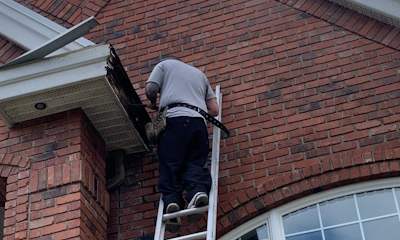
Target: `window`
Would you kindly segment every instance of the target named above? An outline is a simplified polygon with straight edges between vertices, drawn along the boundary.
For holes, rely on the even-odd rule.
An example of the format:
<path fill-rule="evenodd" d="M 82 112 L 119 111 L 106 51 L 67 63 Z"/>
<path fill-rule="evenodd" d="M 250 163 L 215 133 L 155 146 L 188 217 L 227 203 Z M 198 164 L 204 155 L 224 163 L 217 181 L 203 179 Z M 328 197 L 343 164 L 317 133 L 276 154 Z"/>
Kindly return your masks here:
<path fill-rule="evenodd" d="M 338 240 L 342 239 L 353 240 L 381 240 L 384 235 L 386 240 L 396 240 L 400 234 L 400 217 L 398 208 L 398 204 L 400 200 L 396 198 L 396 193 L 400 192 L 399 188 L 390 188 L 376 191 L 372 191 L 354 194 L 318 203 L 309 207 L 301 209 L 283 216 L 283 223 L 286 240 L 300 240 L 304 239 L 315 240 Z"/>
<path fill-rule="evenodd" d="M 244 224 L 221 238 L 221 240 L 233 239 L 238 240 L 350 240 L 398 240 L 400 235 L 400 177 L 390 179 L 375 181 L 343 187 L 322 193 L 313 195 L 293 202 L 264 214 L 256 219 Z"/>
<path fill-rule="evenodd" d="M 237 239 L 238 240 L 269 240 L 269 233 L 268 228 L 266 224 L 260 226 L 253 230 L 245 234 Z"/>

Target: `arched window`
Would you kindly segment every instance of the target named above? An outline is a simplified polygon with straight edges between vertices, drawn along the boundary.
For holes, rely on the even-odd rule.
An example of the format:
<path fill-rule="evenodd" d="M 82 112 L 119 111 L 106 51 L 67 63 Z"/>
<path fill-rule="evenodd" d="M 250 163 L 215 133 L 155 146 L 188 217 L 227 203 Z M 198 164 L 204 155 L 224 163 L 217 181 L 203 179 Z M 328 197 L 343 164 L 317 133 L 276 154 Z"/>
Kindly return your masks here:
<path fill-rule="evenodd" d="M 353 240 L 398 240 L 400 235 L 400 178 L 393 178 L 377 181 L 372 181 L 339 188 L 310 196 L 293 202 L 273 210 L 246 223 L 221 238 L 221 240 L 233 239 L 240 240 Z"/>

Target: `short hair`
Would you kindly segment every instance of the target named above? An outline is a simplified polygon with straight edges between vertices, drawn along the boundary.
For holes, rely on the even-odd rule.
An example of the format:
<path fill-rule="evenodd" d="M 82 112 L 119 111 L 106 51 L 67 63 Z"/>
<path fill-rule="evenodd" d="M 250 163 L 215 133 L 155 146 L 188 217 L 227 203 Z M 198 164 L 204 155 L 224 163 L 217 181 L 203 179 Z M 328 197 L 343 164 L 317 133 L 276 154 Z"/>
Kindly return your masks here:
<path fill-rule="evenodd" d="M 172 55 L 167 55 L 163 56 L 160 56 L 158 63 L 162 62 L 163 61 L 171 59 L 176 60 L 181 60 L 177 57 Z"/>
<path fill-rule="evenodd" d="M 158 64 L 166 60 L 174 59 L 175 60 L 180 60 L 179 58 L 171 55 L 163 55 L 165 56 L 161 56 L 157 58 L 155 58 L 153 59 L 148 62 L 148 66 L 149 68 L 153 68 Z"/>

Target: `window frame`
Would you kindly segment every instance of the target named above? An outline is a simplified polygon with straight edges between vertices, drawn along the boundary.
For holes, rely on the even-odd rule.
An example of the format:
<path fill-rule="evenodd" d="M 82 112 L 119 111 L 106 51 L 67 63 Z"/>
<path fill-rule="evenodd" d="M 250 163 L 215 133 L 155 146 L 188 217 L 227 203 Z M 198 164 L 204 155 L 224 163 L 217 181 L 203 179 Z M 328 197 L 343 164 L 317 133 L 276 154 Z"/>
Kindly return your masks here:
<path fill-rule="evenodd" d="M 229 240 L 236 239 L 248 232 L 253 230 L 263 224 L 267 224 L 271 240 L 285 240 L 285 237 L 283 225 L 283 216 L 287 214 L 308 206 L 309 206 L 326 201 L 354 194 L 371 191 L 388 188 L 396 188 L 400 187 L 400 177 L 391 177 L 393 178 L 388 178 L 358 183 L 340 187 L 307 196 L 286 204 L 262 214 L 234 229 L 220 238 L 220 240 Z M 276 231 L 272 231 L 273 228 Z"/>

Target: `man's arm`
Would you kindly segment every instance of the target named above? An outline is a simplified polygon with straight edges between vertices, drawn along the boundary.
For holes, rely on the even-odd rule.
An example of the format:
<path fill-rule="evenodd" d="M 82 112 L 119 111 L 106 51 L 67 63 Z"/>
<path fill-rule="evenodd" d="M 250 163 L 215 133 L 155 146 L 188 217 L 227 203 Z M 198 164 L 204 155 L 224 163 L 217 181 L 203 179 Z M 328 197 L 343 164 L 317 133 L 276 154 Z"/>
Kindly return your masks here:
<path fill-rule="evenodd" d="M 219 112 L 219 107 L 217 101 L 216 96 L 206 76 L 204 75 L 203 74 L 206 85 L 206 97 L 205 95 L 207 109 L 209 114 L 214 117 L 218 116 Z"/>
<path fill-rule="evenodd" d="M 148 82 L 146 85 L 145 90 L 147 98 L 150 100 L 153 109 L 157 108 L 156 104 L 157 100 L 157 95 L 159 91 L 159 85 L 153 82 Z"/>
<path fill-rule="evenodd" d="M 218 116 L 219 112 L 218 104 L 216 100 L 216 98 L 211 98 L 206 101 L 206 105 L 207 105 L 208 112 L 210 115 L 215 117 Z"/>

